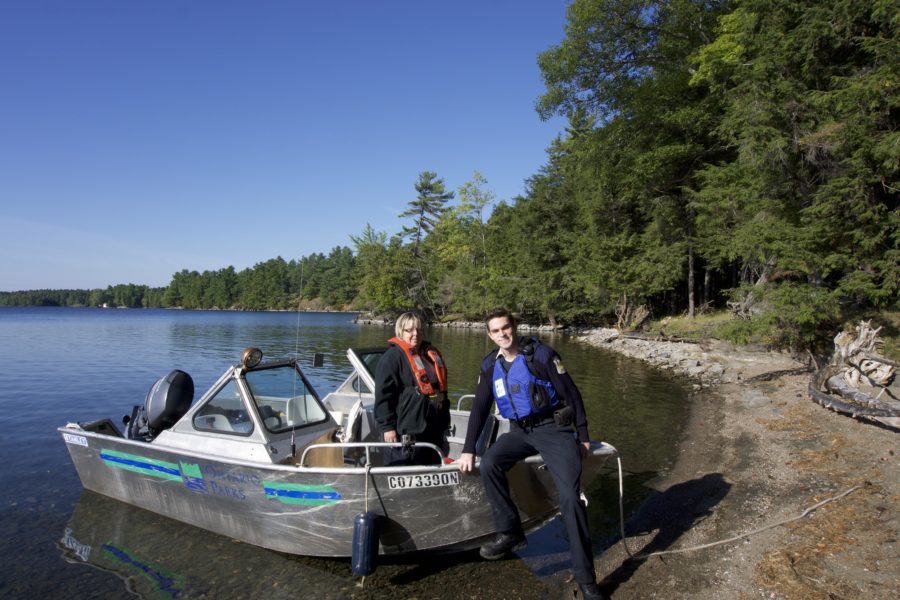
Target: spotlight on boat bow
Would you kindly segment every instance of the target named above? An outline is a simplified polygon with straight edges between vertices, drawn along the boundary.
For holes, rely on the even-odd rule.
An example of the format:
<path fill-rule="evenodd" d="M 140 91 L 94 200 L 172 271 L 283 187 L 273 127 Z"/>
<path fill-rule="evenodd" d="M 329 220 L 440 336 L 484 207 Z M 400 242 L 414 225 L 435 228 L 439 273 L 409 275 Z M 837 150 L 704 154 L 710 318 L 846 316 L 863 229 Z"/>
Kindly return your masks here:
<path fill-rule="evenodd" d="M 261 362 L 263 355 L 262 351 L 258 348 L 254 347 L 249 347 L 244 349 L 241 355 L 241 365 L 247 369 L 251 369 L 258 365 Z"/>

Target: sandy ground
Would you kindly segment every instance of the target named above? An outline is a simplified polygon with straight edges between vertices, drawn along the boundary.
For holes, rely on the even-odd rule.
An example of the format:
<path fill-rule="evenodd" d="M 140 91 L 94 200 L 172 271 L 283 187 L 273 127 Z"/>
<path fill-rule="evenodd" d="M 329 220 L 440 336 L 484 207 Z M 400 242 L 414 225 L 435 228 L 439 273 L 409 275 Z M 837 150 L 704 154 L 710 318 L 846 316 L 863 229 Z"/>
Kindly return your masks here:
<path fill-rule="evenodd" d="M 675 466 L 652 484 L 656 492 L 626 526 L 628 548 L 633 554 L 677 550 L 716 542 L 762 530 L 739 539 L 707 548 L 630 560 L 620 540 L 597 557 L 596 566 L 602 589 L 614 599 L 675 598 L 710 599 L 891 599 L 900 597 L 900 562 L 897 509 L 900 500 L 899 433 L 826 410 L 808 399 L 806 389 L 809 375 L 789 371 L 803 366 L 779 354 L 722 351 L 706 357 L 722 365 L 724 377 L 693 403 Z M 805 509 L 852 489 L 846 496 L 828 502 L 804 517 L 777 525 L 802 514 Z M 562 598 L 576 596 L 572 586 L 563 584 Z M 782 373 L 766 382 L 761 376 Z"/>

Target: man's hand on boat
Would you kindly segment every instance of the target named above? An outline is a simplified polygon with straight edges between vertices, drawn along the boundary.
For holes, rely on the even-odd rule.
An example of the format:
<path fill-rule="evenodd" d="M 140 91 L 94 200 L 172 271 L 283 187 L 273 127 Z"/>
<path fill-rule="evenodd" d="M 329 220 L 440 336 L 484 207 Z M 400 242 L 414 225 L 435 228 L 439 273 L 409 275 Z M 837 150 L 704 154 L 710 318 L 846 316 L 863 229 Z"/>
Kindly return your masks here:
<path fill-rule="evenodd" d="M 400 440 L 396 430 L 385 431 L 383 436 L 384 442 L 389 443 L 396 443 Z"/>
<path fill-rule="evenodd" d="M 588 457 L 591 453 L 590 445 L 591 446 L 590 441 L 580 443 L 580 455 L 582 460 Z"/>
<path fill-rule="evenodd" d="M 460 472 L 465 473 L 471 472 L 474 468 L 474 459 L 475 457 L 473 453 L 461 453 L 459 459 L 457 460 L 457 464 Z"/>

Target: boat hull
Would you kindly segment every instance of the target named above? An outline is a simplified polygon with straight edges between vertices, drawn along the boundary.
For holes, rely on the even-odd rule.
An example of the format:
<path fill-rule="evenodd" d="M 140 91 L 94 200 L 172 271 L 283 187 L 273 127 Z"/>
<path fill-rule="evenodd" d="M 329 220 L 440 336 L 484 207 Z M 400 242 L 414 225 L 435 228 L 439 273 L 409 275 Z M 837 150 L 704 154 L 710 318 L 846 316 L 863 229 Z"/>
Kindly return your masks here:
<path fill-rule="evenodd" d="M 84 487 L 95 492 L 240 541 L 286 553 L 326 557 L 351 556 L 354 517 L 369 510 L 380 517 L 379 554 L 396 554 L 422 550 L 451 551 L 475 548 L 494 533 L 490 507 L 478 473 L 462 476 L 454 465 L 415 467 L 377 467 L 315 468 L 221 460 L 215 457 L 70 427 L 59 428 Z M 517 465 L 510 473 L 510 484 L 526 529 L 532 530 L 556 515 L 557 495 L 550 475 L 540 462 L 528 462 Z M 398 474 L 410 485 L 426 483 L 428 487 L 391 488 L 391 476 L 396 487 Z"/>

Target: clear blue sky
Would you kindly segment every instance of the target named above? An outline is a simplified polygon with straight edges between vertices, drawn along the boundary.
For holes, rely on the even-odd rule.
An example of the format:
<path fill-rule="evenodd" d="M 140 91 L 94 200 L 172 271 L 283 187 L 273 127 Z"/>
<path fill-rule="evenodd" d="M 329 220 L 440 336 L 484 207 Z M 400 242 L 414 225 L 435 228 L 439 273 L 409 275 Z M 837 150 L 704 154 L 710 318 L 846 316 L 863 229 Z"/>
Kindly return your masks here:
<path fill-rule="evenodd" d="M 546 149 L 565 125 L 561 118 L 542 123 L 533 107 L 543 88 L 536 55 L 561 41 L 564 35 L 566 1 L 542 0 L 229 1 L 223 0 L 6 0 L 0 3 L 0 291 L 46 288 L 94 288 L 123 283 L 164 286 L 178 270 L 216 270 L 230 265 L 239 270 L 280 255 L 288 260 L 346 245 L 369 224 L 392 235 L 404 224 L 397 216 L 417 194 L 413 186 L 421 170 L 435 171 L 454 192 L 480 170 L 497 200 L 509 200 L 524 192 L 524 182 L 546 163 Z"/>

